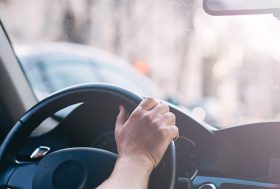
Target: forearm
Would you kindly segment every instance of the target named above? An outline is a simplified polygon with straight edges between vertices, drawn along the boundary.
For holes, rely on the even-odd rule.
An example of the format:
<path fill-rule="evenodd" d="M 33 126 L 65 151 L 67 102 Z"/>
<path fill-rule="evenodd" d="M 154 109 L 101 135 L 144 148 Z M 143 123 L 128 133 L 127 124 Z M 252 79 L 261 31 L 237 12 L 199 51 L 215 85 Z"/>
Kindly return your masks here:
<path fill-rule="evenodd" d="M 150 175 L 153 169 L 152 164 L 151 164 L 145 160 L 140 158 L 135 159 L 127 158 L 119 158 L 115 166 L 114 170 L 112 174 L 107 181 L 105 181 L 102 185 L 97 188 L 100 189 L 132 189 L 130 188 L 137 189 L 147 189 Z"/>

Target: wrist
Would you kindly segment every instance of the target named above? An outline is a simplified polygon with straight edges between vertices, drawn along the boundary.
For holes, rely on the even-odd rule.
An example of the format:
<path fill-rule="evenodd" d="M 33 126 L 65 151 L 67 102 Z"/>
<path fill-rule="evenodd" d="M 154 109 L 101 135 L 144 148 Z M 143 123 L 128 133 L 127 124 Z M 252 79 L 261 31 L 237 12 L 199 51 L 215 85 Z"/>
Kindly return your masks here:
<path fill-rule="evenodd" d="M 146 174 L 147 174 L 149 177 L 154 168 L 154 164 L 151 159 L 145 156 L 140 155 L 136 155 L 134 156 L 123 156 L 119 157 L 117 161 L 117 165 L 119 164 L 124 165 L 131 168 Z"/>
<path fill-rule="evenodd" d="M 104 186 L 111 186 L 107 188 L 112 188 L 112 186 L 116 186 L 115 188 L 148 188 L 148 184 L 151 173 L 153 169 L 153 163 L 148 161 L 147 157 L 132 157 L 122 156 L 124 157 L 119 157 L 115 165 L 115 167 L 112 174 L 108 180 L 107 181 L 107 185 Z"/>

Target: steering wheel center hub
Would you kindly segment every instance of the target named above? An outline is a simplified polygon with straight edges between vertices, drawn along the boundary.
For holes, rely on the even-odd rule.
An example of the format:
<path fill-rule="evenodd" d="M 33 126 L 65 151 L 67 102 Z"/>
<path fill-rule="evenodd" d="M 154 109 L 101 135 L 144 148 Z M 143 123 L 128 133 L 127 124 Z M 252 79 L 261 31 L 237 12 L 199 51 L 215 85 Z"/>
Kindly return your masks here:
<path fill-rule="evenodd" d="M 53 180 L 53 185 L 55 189 L 59 189 L 64 188 L 72 189 L 83 188 L 86 179 L 86 169 L 83 165 L 83 163 L 77 160 L 67 160 L 58 166 L 56 170 L 54 172 L 52 182 Z M 66 178 L 72 178 L 70 179 L 64 179 Z"/>
<path fill-rule="evenodd" d="M 48 155 L 40 162 L 37 170 L 33 179 L 33 189 L 60 189 L 64 188 L 71 189 L 80 189 L 95 188 L 110 176 L 116 160 L 118 155 L 107 151 L 91 148 L 72 148 L 58 151 Z"/>

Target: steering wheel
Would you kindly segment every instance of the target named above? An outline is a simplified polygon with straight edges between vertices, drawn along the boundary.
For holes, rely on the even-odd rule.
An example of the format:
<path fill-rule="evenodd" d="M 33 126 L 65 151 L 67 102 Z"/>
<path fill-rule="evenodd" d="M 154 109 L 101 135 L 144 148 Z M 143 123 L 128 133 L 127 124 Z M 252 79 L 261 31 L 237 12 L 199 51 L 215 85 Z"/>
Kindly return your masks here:
<path fill-rule="evenodd" d="M 85 103 L 101 95 L 104 99 L 113 98 L 118 99 L 120 103 L 126 104 L 127 108 L 130 112 L 141 102 L 143 98 L 129 91 L 115 86 L 102 84 L 86 84 L 68 88 L 54 94 L 40 102 L 23 115 L 6 137 L 0 148 L 0 185 L 8 188 L 31 189 L 91 189 L 96 187 L 109 177 L 114 167 L 115 162 L 117 159 L 117 154 L 100 149 L 80 147 L 63 149 L 49 153 L 45 157 L 38 161 L 17 162 L 16 155 L 24 143 L 35 129 L 46 119 L 58 111 L 73 104 L 81 103 Z M 154 171 L 150 180 L 149 188 L 153 188 L 173 189 L 175 182 L 175 171 L 176 166 L 175 157 L 175 147 L 173 141 L 164 156 L 163 161 L 159 164 L 158 168 Z"/>

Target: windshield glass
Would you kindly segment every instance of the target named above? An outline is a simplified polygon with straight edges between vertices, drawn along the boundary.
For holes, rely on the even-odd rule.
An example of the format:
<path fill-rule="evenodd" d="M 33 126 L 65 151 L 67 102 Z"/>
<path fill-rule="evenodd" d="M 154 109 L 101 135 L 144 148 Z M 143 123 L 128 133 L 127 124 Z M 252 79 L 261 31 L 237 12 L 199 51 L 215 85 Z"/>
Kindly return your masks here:
<path fill-rule="evenodd" d="M 165 100 L 170 100 L 190 110 L 194 115 L 212 125 L 219 127 L 229 127 L 234 125 L 254 122 L 280 120 L 280 55 L 278 51 L 280 46 L 280 21 L 270 15 L 260 15 L 225 17 L 214 17 L 206 14 L 202 8 L 202 1 L 188 0 L 88 0 L 84 1 L 66 0 L 62 1 L 48 0 L 0 0 L 0 16 L 12 41 L 27 77 L 40 100 L 55 91 L 74 84 L 93 82 L 98 83 L 102 82 L 120 85 L 144 96 L 152 95 Z M 62 52 L 66 56 L 61 59 Z"/>

